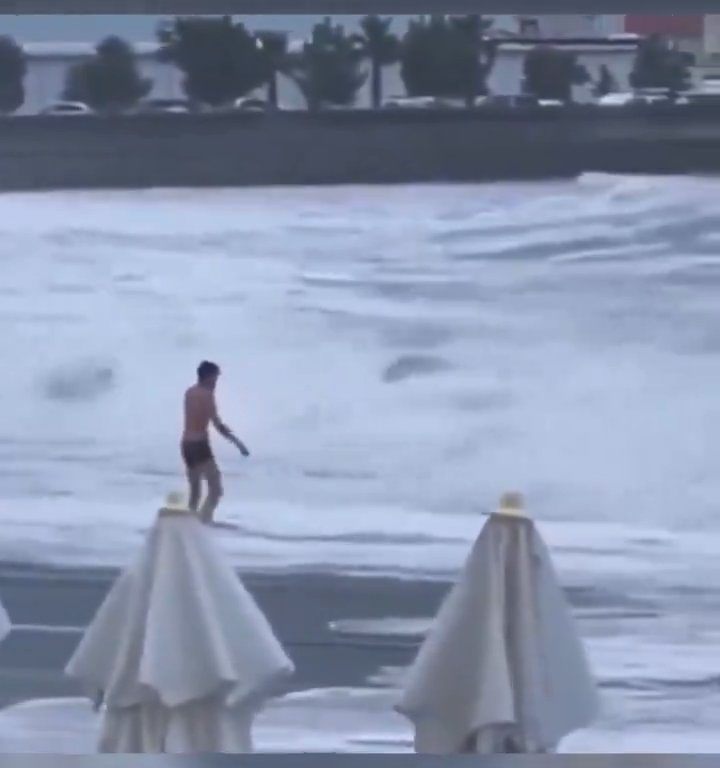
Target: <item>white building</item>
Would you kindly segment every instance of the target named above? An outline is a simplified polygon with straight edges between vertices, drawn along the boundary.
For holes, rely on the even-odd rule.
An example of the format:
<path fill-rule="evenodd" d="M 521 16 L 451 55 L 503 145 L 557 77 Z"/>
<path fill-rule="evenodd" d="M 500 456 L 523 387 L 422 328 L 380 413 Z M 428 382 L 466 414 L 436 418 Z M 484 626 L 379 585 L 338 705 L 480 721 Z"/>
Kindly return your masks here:
<path fill-rule="evenodd" d="M 575 54 L 578 63 L 586 68 L 592 80 L 597 81 L 602 67 L 606 66 L 614 77 L 620 90 L 630 90 L 629 77 L 633 68 L 637 47 L 637 41 L 615 42 L 598 38 L 597 41 L 563 41 L 559 39 L 548 41 L 552 45 Z M 526 55 L 532 49 L 533 44 L 510 41 L 502 45 L 497 62 L 489 79 L 488 85 L 492 93 L 513 95 L 522 93 L 523 68 Z M 586 102 L 593 99 L 593 81 L 583 86 L 578 86 L 573 89 L 573 98 L 579 102 Z"/>
<path fill-rule="evenodd" d="M 28 61 L 28 70 L 25 80 L 26 100 L 18 114 L 34 114 L 62 96 L 68 70 L 75 64 L 94 54 L 95 46 L 88 43 L 33 43 L 24 45 Z M 552 44 L 574 52 L 593 78 L 597 78 L 601 66 L 606 64 L 622 89 L 628 88 L 628 77 L 633 64 L 637 44 L 632 41 L 612 41 L 599 38 L 593 41 L 547 40 Z M 139 43 L 134 45 L 141 74 L 154 82 L 150 98 L 183 98 L 182 75 L 175 66 L 158 61 L 156 55 L 158 48 L 157 43 Z M 523 60 L 533 44 L 517 40 L 504 40 L 499 50 L 497 60 L 488 84 L 492 93 L 515 95 L 522 92 Z M 282 106 L 289 109 L 302 109 L 305 105 L 301 94 L 293 82 L 282 76 L 279 83 L 279 96 Z M 386 96 L 404 96 L 404 90 L 399 66 L 388 67 L 384 74 L 384 92 Z M 370 87 L 365 87 L 358 98 L 358 106 L 370 106 Z M 591 88 L 580 88 L 574 96 L 581 102 L 590 97 Z"/>
<path fill-rule="evenodd" d="M 704 19 L 703 50 L 703 56 L 699 63 L 703 70 L 701 76 L 717 79 L 720 75 L 720 14 L 707 14 Z"/>
<path fill-rule="evenodd" d="M 17 114 L 34 114 L 53 102 L 62 98 L 67 73 L 72 66 L 94 55 L 96 46 L 89 43 L 67 43 L 27 43 L 23 45 L 26 54 L 28 67 L 25 79 L 25 102 Z M 175 67 L 158 61 L 156 57 L 158 46 L 154 43 L 138 43 L 134 45 L 137 56 L 138 64 L 143 76 L 152 79 L 154 84 L 151 97 L 166 98 L 182 97 L 182 76 Z"/>
<path fill-rule="evenodd" d="M 624 32 L 624 16 L 620 15 L 594 14 L 545 14 L 534 16 L 527 15 L 515 17 L 516 25 L 516 32 L 524 36 L 534 36 L 548 38 L 603 38 Z"/>

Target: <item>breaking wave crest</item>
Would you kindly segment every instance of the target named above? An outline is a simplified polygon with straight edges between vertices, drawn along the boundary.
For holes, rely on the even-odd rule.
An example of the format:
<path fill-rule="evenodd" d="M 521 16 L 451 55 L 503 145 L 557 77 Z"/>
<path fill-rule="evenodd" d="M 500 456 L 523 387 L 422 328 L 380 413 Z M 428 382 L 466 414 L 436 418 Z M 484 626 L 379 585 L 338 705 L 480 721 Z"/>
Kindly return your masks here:
<path fill-rule="evenodd" d="M 116 375 L 112 364 L 88 361 L 72 362 L 49 371 L 42 375 L 40 384 L 42 391 L 46 397 L 52 400 L 77 402 L 94 400 L 110 393 L 116 382 Z"/>
<path fill-rule="evenodd" d="M 21 368 L 0 396 L 7 398 L 0 442 L 24 462 L 2 467 L 10 496 L 36 495 L 39 489 L 140 500 L 165 493 L 172 478 L 183 481 L 177 450 L 181 396 L 201 358 L 217 359 L 224 371 L 218 396 L 224 416 L 254 447 L 252 462 L 240 465 L 223 444 L 217 448 L 227 476 L 227 506 L 242 499 L 243 523 L 256 527 L 254 501 L 305 505 L 342 520 L 347 506 L 389 504 L 407 512 L 386 518 L 389 536 L 421 533 L 443 539 L 449 515 L 475 515 L 507 487 L 523 487 L 540 516 L 553 519 L 624 522 L 630 509 L 636 522 L 716 527 L 720 482 L 713 459 L 720 418 L 714 393 L 720 381 L 720 337 L 715 326 L 720 272 L 720 180 L 684 178 L 625 178 L 595 174 L 574 182 L 375 188 L 43 193 L 0 197 L 0 254 L 7 264 L 0 331 Z M 103 469 L 67 477 L 67 462 L 39 446 L 50 422 L 58 442 L 90 439 Z M 418 509 L 433 514 L 420 533 L 411 521 Z"/>

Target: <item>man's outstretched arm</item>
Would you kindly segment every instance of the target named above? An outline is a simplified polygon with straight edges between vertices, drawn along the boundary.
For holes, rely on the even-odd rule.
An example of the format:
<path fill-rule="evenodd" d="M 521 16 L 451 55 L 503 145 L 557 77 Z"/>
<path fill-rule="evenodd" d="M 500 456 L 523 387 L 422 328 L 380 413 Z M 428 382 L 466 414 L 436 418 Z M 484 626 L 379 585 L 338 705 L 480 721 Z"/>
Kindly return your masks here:
<path fill-rule="evenodd" d="M 213 394 L 211 401 L 211 420 L 219 434 L 235 445 L 240 451 L 243 456 L 249 456 L 249 452 L 246 446 L 240 439 L 236 437 L 232 431 L 220 418 L 217 411 L 216 401 Z"/>

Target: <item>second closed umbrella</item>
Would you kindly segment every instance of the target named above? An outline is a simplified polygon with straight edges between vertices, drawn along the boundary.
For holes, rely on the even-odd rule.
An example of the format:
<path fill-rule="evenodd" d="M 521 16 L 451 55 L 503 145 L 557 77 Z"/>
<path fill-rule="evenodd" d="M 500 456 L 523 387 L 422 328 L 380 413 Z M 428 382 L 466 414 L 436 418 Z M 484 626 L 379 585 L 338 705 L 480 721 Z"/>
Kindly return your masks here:
<path fill-rule="evenodd" d="M 467 753 L 552 752 L 566 734 L 590 724 L 597 711 L 596 693 L 579 636 L 570 615 L 545 546 L 532 521 L 523 512 L 519 495 L 509 493 L 484 527 L 473 548 L 459 580 L 445 600 L 409 674 L 397 709 L 415 725 L 415 751 L 440 754 Z"/>

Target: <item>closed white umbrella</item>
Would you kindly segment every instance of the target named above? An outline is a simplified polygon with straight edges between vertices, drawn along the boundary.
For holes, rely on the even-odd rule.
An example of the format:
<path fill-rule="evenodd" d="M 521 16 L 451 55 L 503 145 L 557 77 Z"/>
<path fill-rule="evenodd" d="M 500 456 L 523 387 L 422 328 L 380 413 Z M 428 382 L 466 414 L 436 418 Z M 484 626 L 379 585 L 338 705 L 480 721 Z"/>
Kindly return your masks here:
<path fill-rule="evenodd" d="M 492 515 L 476 541 L 459 580 L 448 595 L 408 675 L 397 709 L 415 724 L 415 752 L 442 754 L 463 753 L 553 752 L 566 734 L 590 724 L 597 714 L 598 699 L 584 651 L 557 579 L 547 549 L 531 520 L 524 514 L 520 494 L 505 494 L 498 512 Z"/>
<path fill-rule="evenodd" d="M 209 530 L 172 495 L 150 532 L 137 562 L 117 579 L 81 641 L 65 671 L 82 682 L 104 708 L 99 752 L 147 753 L 252 752 L 251 730 L 253 718 L 281 681 L 295 670 L 265 617 L 215 543 Z"/>

